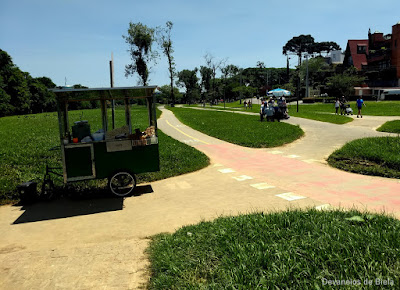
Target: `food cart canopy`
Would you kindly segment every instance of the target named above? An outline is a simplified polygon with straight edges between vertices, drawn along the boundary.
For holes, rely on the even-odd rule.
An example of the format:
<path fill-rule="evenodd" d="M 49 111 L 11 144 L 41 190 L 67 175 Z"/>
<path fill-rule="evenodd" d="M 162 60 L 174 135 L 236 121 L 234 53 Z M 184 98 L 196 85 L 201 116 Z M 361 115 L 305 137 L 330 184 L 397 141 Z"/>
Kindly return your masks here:
<path fill-rule="evenodd" d="M 95 100 L 108 100 L 115 99 L 138 98 L 147 98 L 152 97 L 155 90 L 156 90 L 157 86 L 139 86 L 135 87 L 96 88 L 76 89 L 57 88 L 49 90 L 55 93 L 58 102 L 82 101 Z"/>

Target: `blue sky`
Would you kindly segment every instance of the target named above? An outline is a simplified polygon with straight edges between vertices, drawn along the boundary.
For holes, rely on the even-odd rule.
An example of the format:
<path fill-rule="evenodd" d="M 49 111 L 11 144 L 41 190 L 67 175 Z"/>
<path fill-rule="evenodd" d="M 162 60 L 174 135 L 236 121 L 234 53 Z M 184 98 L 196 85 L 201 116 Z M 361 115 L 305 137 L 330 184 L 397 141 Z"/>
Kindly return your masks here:
<path fill-rule="evenodd" d="M 137 76 L 126 78 L 124 74 L 124 66 L 130 62 L 130 57 L 127 51 L 128 47 L 121 35 L 127 35 L 129 22 L 139 22 L 154 27 L 164 25 L 167 20 L 174 22 L 173 37 L 174 54 L 177 70 L 190 69 L 204 65 L 204 55 L 209 52 L 217 60 L 227 58 L 227 63 L 236 65 L 243 68 L 256 66 L 257 61 L 262 61 L 269 67 L 286 67 L 286 57 L 282 55 L 282 47 L 293 37 L 302 34 L 310 34 L 318 41 L 336 41 L 344 51 L 348 39 L 366 39 L 369 27 L 373 32 L 377 30 L 386 34 L 391 33 L 392 26 L 400 21 L 400 0 L 369 1 L 351 0 L 322 1 L 318 0 L 299 1 L 289 0 L 249 0 L 245 1 L 227 0 L 207 0 L 197 1 L 171 0 L 167 1 L 155 0 L 117 0 L 111 1 L 93 0 L 0 0 L 0 48 L 8 52 L 17 66 L 35 77 L 48 76 L 58 85 L 63 85 L 67 77 L 67 85 L 80 84 L 92 87 L 109 87 L 109 61 L 113 51 L 115 76 L 114 86 L 134 86 L 137 82 Z M 168 74 L 166 58 L 161 58 L 152 69 L 150 76 L 150 84 L 163 85 L 168 83 Z M 297 60 L 294 56 L 290 61 L 291 68 L 297 64 Z"/>

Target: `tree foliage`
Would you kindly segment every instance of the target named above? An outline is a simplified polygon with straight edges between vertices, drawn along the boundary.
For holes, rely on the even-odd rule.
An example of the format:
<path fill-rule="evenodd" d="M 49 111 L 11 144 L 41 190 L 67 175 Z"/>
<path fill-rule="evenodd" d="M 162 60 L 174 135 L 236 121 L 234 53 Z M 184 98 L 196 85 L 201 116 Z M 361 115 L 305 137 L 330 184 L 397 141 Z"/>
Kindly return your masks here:
<path fill-rule="evenodd" d="M 55 95 L 46 89 L 50 88 L 54 88 L 55 84 L 47 77 L 43 77 L 35 78 L 31 77 L 29 73 L 21 71 L 13 62 L 8 53 L 0 49 L 0 117 L 8 115 L 33 113 L 37 113 L 45 111 L 54 111 L 56 108 Z"/>
<path fill-rule="evenodd" d="M 356 68 L 352 67 L 348 69 L 342 74 L 336 74 L 328 78 L 327 79 L 327 86 L 337 95 L 342 95 L 348 97 L 353 95 L 354 91 L 354 86 L 359 85 L 364 81 L 364 77 L 360 77 L 357 73 Z"/>
<path fill-rule="evenodd" d="M 159 88 L 160 92 L 161 93 L 157 94 L 157 102 L 164 103 L 168 103 L 168 101 L 172 99 L 171 94 L 171 89 L 170 85 L 165 85 Z M 175 101 L 179 103 L 183 97 L 178 88 L 174 86 L 173 90 Z"/>
<path fill-rule="evenodd" d="M 139 84 L 144 86 L 148 85 L 149 77 L 149 64 L 151 61 L 155 61 L 157 57 L 157 53 L 152 51 L 152 46 L 155 39 L 154 35 L 155 29 L 149 27 L 141 23 L 135 23 L 129 22 L 128 35 L 123 37 L 128 45 L 132 63 L 125 66 L 125 76 L 134 75 L 136 72 L 139 76 Z"/>
<path fill-rule="evenodd" d="M 178 75 L 177 85 L 186 89 L 186 93 L 185 96 L 186 102 L 192 102 L 199 98 L 200 95 L 199 90 L 199 86 L 198 82 L 199 80 L 197 76 L 198 69 L 196 68 L 193 70 L 189 70 L 185 69 L 179 72 L 178 73 L 177 77 Z"/>
<path fill-rule="evenodd" d="M 320 54 L 324 52 L 328 53 L 333 50 L 341 50 L 340 46 L 335 42 L 330 41 L 320 42 L 315 42 L 313 37 L 310 35 L 300 35 L 295 37 L 294 37 L 288 41 L 282 49 L 283 55 L 287 55 L 291 53 L 296 54 L 299 58 L 299 65 L 301 65 L 302 54 L 306 53 L 312 55 L 316 53 Z"/>
<path fill-rule="evenodd" d="M 208 99 L 208 96 L 210 92 L 211 86 L 211 82 L 213 73 L 212 69 L 206 66 L 202 66 L 200 67 L 201 83 L 201 87 L 206 99 Z"/>

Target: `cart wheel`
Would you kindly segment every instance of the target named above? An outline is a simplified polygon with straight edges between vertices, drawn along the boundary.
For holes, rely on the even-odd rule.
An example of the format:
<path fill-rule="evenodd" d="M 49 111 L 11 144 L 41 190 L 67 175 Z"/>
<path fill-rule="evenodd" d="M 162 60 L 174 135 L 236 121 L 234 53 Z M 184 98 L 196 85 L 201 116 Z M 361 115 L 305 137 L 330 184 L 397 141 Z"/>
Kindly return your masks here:
<path fill-rule="evenodd" d="M 132 174 L 128 172 L 119 172 L 113 175 L 109 180 L 108 185 L 112 193 L 119 197 L 124 197 L 130 194 L 136 186 L 136 180 L 135 175 Z"/>
<path fill-rule="evenodd" d="M 43 200 L 51 200 L 53 196 L 54 192 L 54 184 L 52 180 L 47 179 L 43 181 L 42 188 L 42 189 L 40 194 L 38 194 L 40 199 Z"/>

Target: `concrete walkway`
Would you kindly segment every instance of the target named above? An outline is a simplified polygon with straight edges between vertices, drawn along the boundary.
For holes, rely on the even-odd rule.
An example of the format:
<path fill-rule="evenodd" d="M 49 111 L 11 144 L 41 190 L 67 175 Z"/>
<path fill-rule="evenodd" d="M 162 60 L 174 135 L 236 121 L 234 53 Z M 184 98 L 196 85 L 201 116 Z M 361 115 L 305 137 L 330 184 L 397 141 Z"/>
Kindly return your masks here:
<path fill-rule="evenodd" d="M 302 119 L 291 118 L 290 123 L 301 125 L 305 133 L 305 137 L 289 145 L 271 149 L 249 149 L 227 143 L 200 133 L 180 123 L 170 111 L 164 110 L 158 126 L 166 133 L 206 153 L 211 158 L 211 165 L 199 171 L 192 173 L 138 186 L 135 196 L 123 199 L 115 198 L 94 198 L 75 200 L 62 199 L 47 203 L 39 203 L 28 206 L 0 206 L 0 289 L 137 289 L 148 281 L 148 262 L 145 251 L 152 235 L 163 232 L 172 232 L 185 225 L 192 224 L 222 216 L 259 211 L 266 212 L 294 208 L 342 206 L 347 208 L 354 206 L 379 211 L 384 210 L 400 218 L 400 183 L 396 180 L 352 174 L 333 169 L 324 164 L 324 159 L 329 153 L 349 140 L 362 137 L 380 135 L 372 129 L 387 119 L 366 117 L 349 125 L 335 125 Z"/>

